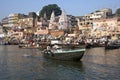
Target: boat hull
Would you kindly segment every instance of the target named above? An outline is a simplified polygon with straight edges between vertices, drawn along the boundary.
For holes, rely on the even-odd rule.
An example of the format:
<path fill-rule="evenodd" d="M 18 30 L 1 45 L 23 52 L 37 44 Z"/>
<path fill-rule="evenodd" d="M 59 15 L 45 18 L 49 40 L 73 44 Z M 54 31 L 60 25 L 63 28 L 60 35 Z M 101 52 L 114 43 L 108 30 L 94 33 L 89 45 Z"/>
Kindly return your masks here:
<path fill-rule="evenodd" d="M 54 53 L 47 51 L 44 52 L 44 56 L 48 58 L 59 60 L 70 61 L 70 60 L 73 61 L 80 61 L 80 60 L 83 56 L 85 52 L 85 49 L 84 49 L 80 51 L 71 52 L 71 51 L 66 52 Z"/>
<path fill-rule="evenodd" d="M 108 45 L 110 46 L 105 46 L 105 49 L 108 50 L 115 49 L 119 49 L 120 47 L 119 45 Z"/>

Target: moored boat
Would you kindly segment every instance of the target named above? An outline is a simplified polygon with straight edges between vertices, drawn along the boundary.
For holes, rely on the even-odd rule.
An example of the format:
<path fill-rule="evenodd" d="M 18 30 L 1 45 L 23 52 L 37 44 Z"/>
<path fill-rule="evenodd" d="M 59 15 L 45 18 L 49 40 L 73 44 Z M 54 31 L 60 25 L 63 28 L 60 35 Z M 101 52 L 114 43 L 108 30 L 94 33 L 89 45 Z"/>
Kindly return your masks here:
<path fill-rule="evenodd" d="M 117 49 L 119 49 L 120 47 L 120 45 L 118 44 L 111 44 L 113 43 L 110 44 L 106 46 L 105 47 L 106 50 Z"/>
<path fill-rule="evenodd" d="M 64 50 L 60 48 L 56 48 L 55 50 L 50 50 L 52 49 L 47 50 L 47 49 L 43 51 L 45 57 L 53 59 L 62 60 L 64 60 L 71 61 L 69 60 L 74 61 L 79 61 L 83 56 L 85 52 L 85 51 L 84 47 L 83 49 L 76 49 Z"/>
<path fill-rule="evenodd" d="M 120 47 L 120 40 L 118 39 L 119 40 L 112 41 L 107 43 L 107 45 L 105 47 L 106 50 L 113 49 L 119 49 Z"/>

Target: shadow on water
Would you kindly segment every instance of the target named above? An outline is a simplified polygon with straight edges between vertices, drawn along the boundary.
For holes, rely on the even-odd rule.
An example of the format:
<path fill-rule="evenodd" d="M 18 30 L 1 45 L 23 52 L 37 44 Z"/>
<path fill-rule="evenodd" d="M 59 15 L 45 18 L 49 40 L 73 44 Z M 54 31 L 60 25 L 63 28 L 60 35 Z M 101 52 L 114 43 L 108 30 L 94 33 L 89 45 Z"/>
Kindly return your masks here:
<path fill-rule="evenodd" d="M 74 68 L 75 70 L 75 68 L 81 71 L 82 71 L 84 67 L 83 68 L 83 64 L 82 61 L 63 61 L 57 60 L 47 59 L 47 61 L 50 65 L 51 63 L 51 66 L 62 66 L 68 68 L 72 68 L 70 69 Z"/>
<path fill-rule="evenodd" d="M 65 61 L 54 60 L 48 59 L 44 59 L 44 60 L 41 65 L 42 69 L 41 67 L 40 74 L 42 71 L 42 75 L 41 73 L 38 78 L 35 79 L 38 80 L 73 80 L 76 79 L 74 80 L 82 78 L 82 75 L 80 75 L 84 72 L 84 68 L 82 62 L 82 61 L 77 62 Z"/>

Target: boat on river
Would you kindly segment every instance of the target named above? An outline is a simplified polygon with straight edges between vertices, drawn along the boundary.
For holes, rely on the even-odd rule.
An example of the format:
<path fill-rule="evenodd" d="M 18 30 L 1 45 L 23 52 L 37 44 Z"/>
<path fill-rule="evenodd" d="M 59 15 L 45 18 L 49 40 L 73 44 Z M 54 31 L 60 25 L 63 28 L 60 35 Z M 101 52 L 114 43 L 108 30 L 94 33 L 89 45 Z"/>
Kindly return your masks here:
<path fill-rule="evenodd" d="M 105 47 L 106 50 L 117 49 L 119 49 L 120 47 L 120 40 L 116 40 L 114 41 L 108 42 L 106 46 Z"/>
<path fill-rule="evenodd" d="M 33 46 L 33 45 L 23 43 L 22 45 L 22 43 L 18 45 L 19 48 L 26 49 L 45 49 L 47 47 L 48 43 L 44 43 L 38 44 Z"/>
<path fill-rule="evenodd" d="M 120 48 L 120 44 L 117 44 L 111 43 L 106 46 L 105 47 L 106 50 L 119 49 Z"/>
<path fill-rule="evenodd" d="M 63 49 L 59 47 L 57 47 L 57 48 L 53 50 L 54 49 L 45 49 L 43 52 L 44 56 L 47 58 L 49 58 L 58 60 L 71 61 L 69 60 L 74 61 L 79 61 L 83 56 L 85 52 L 85 48 L 77 49 Z"/>

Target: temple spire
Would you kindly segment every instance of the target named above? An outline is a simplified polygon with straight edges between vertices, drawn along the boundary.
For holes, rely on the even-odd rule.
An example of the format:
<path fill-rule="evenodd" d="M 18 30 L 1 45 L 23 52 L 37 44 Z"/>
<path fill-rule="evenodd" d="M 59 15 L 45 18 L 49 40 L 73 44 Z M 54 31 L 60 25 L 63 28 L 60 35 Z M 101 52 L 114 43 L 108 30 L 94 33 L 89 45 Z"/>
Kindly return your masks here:
<path fill-rule="evenodd" d="M 59 20 L 59 24 L 58 29 L 67 29 L 68 27 L 68 21 L 67 16 L 64 10 L 62 10 L 62 13 Z"/>
<path fill-rule="evenodd" d="M 51 15 L 49 25 L 49 29 L 52 29 L 54 21 L 55 21 L 55 17 L 54 10 Z"/>

